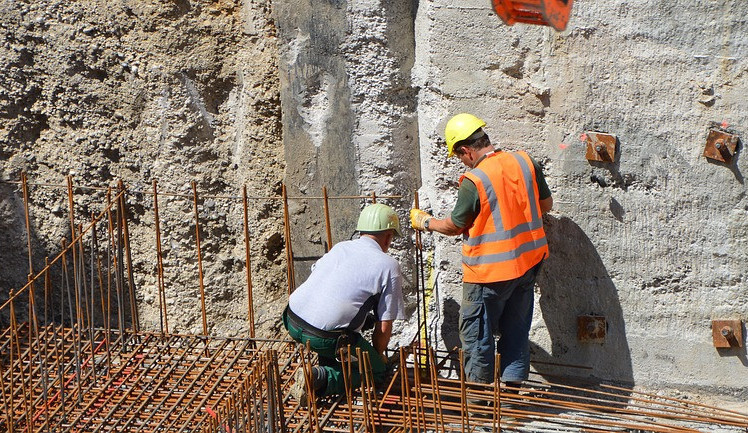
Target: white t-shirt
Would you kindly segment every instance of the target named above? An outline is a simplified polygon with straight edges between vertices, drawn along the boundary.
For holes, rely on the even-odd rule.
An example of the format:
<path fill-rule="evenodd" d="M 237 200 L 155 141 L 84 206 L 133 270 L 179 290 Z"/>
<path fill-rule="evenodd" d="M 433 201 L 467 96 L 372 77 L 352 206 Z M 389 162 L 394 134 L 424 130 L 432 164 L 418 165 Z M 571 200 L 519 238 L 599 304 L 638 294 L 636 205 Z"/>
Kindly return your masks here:
<path fill-rule="evenodd" d="M 316 262 L 308 279 L 290 295 L 289 304 L 290 310 L 309 324 L 319 329 L 328 331 L 348 327 L 366 301 L 370 298 L 379 295 L 376 311 L 380 321 L 400 319 L 404 319 L 404 305 L 402 291 L 402 276 L 398 262 L 393 258 L 385 253 L 374 239 L 363 236 L 358 239 L 338 243 L 327 253 Z"/>

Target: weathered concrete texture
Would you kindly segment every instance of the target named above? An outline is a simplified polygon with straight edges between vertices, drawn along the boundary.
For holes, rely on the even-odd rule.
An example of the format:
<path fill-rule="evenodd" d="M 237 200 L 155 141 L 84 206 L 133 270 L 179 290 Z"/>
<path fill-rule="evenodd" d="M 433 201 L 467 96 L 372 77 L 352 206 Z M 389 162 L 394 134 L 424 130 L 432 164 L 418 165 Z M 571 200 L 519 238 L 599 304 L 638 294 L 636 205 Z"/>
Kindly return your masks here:
<path fill-rule="evenodd" d="M 275 8 L 279 30 L 281 57 L 280 63 L 284 134 L 287 164 L 286 181 L 291 196 L 320 196 L 323 187 L 327 187 L 329 196 L 380 194 L 404 196 L 400 199 L 380 200 L 397 208 L 404 226 L 416 178 L 413 171 L 416 140 L 415 93 L 410 83 L 410 72 L 414 59 L 413 18 L 414 9 L 408 2 L 362 1 L 335 1 L 277 2 Z M 308 274 L 309 266 L 328 249 L 321 200 L 313 199 L 298 207 L 291 207 L 298 285 Z M 363 200 L 330 200 L 330 212 L 333 243 L 348 239 L 354 231 Z M 394 253 L 406 262 L 409 239 L 396 242 Z"/>
<path fill-rule="evenodd" d="M 744 175 L 748 165 L 743 154 L 730 166 L 712 163 L 702 157 L 708 129 L 716 123 L 745 138 L 748 131 L 748 36 L 748 20 L 743 2 L 577 1 L 566 32 L 524 25 L 504 26 L 483 0 L 455 1 L 420 1 L 416 23 L 417 53 L 413 81 L 420 88 L 418 109 L 423 185 L 421 192 L 437 215 L 447 215 L 456 197 L 456 180 L 463 169 L 457 161 L 447 161 L 440 137 L 448 117 L 465 110 L 485 119 L 493 142 L 505 150 L 525 149 L 545 165 L 546 176 L 555 198 L 555 210 L 545 218 L 551 253 L 539 280 L 533 339 L 534 359 L 587 366 L 591 369 L 557 368 L 537 363 L 537 370 L 632 382 L 650 388 L 687 388 L 747 398 L 746 349 L 717 351 L 712 345 L 710 320 L 724 318 L 748 319 L 747 271 L 748 267 L 748 203 Z M 459 302 L 459 247 L 453 240 L 435 236 L 435 260 L 443 287 Z M 604 131 L 619 136 L 621 158 L 613 164 L 590 164 L 585 158 L 585 144 L 580 140 L 585 131 Z M 576 316 L 590 313 L 607 317 L 607 337 L 603 344 L 584 344 L 577 341 Z"/>
<path fill-rule="evenodd" d="M 152 191 L 151 179 L 159 179 L 159 191 L 191 194 L 191 181 L 195 180 L 201 194 L 240 195 L 240 186 L 246 182 L 250 196 L 267 196 L 279 194 L 283 167 L 275 39 L 269 1 L 92 1 L 0 1 L 0 178 L 15 181 L 26 170 L 31 182 L 63 184 L 70 173 L 76 185 L 111 185 L 120 178 L 133 190 Z M 247 330 L 241 208 L 238 200 L 201 200 L 208 317 L 213 333 L 240 334 Z M 161 196 L 160 204 L 170 331 L 201 332 L 193 216 L 190 199 Z M 250 212 L 255 273 L 268 276 L 255 282 L 256 298 L 268 301 L 279 299 L 285 291 L 275 275 L 283 275 L 282 234 L 279 201 L 251 201 Z M 152 196 L 142 194 L 129 203 L 135 221 L 131 227 L 136 273 L 151 274 L 136 282 L 144 329 L 158 328 Z M 45 254 L 56 254 L 61 237 L 69 237 L 66 190 L 31 189 L 33 244 L 39 270 Z M 0 255 L 25 257 L 25 227 L 2 227 L 18 238 L 3 238 Z M 84 196 L 78 191 L 76 214 L 86 217 L 105 203 L 103 193 Z M 268 335 L 277 323 L 278 308 L 271 302 L 259 303 L 258 321 Z M 3 187 L 2 213 L 24 214 L 17 190 Z M 25 279 L 24 266 L 3 266 L 3 293 Z M 20 246 L 12 252 L 5 245 Z"/>

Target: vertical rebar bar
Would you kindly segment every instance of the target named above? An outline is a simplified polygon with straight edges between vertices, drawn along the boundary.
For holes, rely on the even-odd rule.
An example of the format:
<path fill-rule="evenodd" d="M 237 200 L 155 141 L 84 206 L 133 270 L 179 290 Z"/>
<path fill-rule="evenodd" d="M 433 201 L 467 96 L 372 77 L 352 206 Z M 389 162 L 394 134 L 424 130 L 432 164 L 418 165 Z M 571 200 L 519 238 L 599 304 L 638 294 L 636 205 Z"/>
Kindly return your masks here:
<path fill-rule="evenodd" d="M 495 356 L 494 379 L 493 394 L 494 398 L 493 407 L 493 427 L 492 429 L 494 433 L 500 433 L 501 429 L 500 424 L 501 413 L 500 372 L 500 354 L 497 353 Z"/>
<path fill-rule="evenodd" d="M 29 265 L 29 274 L 34 274 L 33 267 L 31 235 L 30 221 L 29 202 L 27 175 L 25 171 L 21 173 L 22 188 L 24 205 L 27 240 L 28 255 Z"/>
<path fill-rule="evenodd" d="M 284 217 L 285 240 L 287 267 L 288 291 L 289 296 L 295 289 L 295 281 L 294 260 L 291 239 L 291 232 L 289 212 L 287 191 L 285 183 L 282 186 L 283 213 Z"/>
<path fill-rule="evenodd" d="M 244 184 L 242 190 L 243 222 L 245 246 L 245 261 L 247 286 L 248 308 L 248 312 L 249 332 L 250 338 L 255 338 L 255 328 L 252 286 L 250 246 L 249 226 L 248 213 L 248 206 L 247 189 L 246 184 Z"/>
<path fill-rule="evenodd" d="M 49 414 L 49 378 L 48 374 L 49 362 L 49 327 L 50 321 L 48 316 L 50 299 L 50 288 L 51 284 L 49 259 L 45 256 L 44 283 L 44 321 L 45 325 L 44 330 L 44 357 L 42 367 L 44 371 L 43 393 L 45 413 Z M 47 432 L 49 432 L 49 418 L 47 414 L 45 418 L 43 429 Z"/>
<path fill-rule="evenodd" d="M 123 241 L 125 252 L 127 275 L 128 288 L 131 312 L 131 318 L 134 331 L 139 333 L 139 318 L 136 300 L 134 282 L 134 274 L 131 250 L 130 247 L 127 209 L 125 195 L 126 190 L 121 179 L 118 184 L 121 213 L 121 224 L 123 232 Z"/>
<path fill-rule="evenodd" d="M 109 243 L 112 247 L 108 249 L 108 295 L 108 315 L 111 315 L 111 275 L 114 274 L 115 293 L 115 297 L 117 301 L 117 325 L 120 331 L 124 330 L 124 325 L 123 320 L 124 312 L 122 308 L 121 295 L 121 286 L 120 271 L 121 257 L 119 245 L 120 243 L 119 229 L 116 240 L 114 232 L 114 219 L 111 208 L 113 204 L 111 198 L 111 188 L 107 189 L 107 208 L 108 230 Z M 110 334 L 110 321 L 108 317 L 106 329 L 109 336 Z"/>
<path fill-rule="evenodd" d="M 422 238 L 420 230 L 415 230 L 416 256 L 416 279 L 417 301 L 419 303 L 418 314 L 419 332 L 421 339 L 421 347 L 430 347 L 429 340 L 427 318 L 426 291 L 425 282 L 425 276 L 423 258 L 423 249 Z M 419 207 L 419 195 L 417 189 L 414 193 L 414 205 L 417 210 Z M 423 315 L 419 314 L 422 309 Z"/>
<path fill-rule="evenodd" d="M 196 245 L 198 265 L 199 286 L 201 301 L 201 309 L 202 317 L 203 335 L 207 336 L 208 333 L 207 328 L 207 317 L 206 310 L 205 293 L 203 277 L 202 258 L 200 240 L 200 228 L 198 206 L 198 197 L 197 192 L 196 183 L 193 179 L 192 183 L 193 197 L 193 201 L 195 220 Z"/>
<path fill-rule="evenodd" d="M 366 433 L 373 433 L 373 427 L 370 422 L 369 396 L 366 382 L 365 361 L 360 347 L 356 347 L 356 356 L 358 360 L 358 366 L 360 381 L 360 389 L 362 402 L 363 418 Z"/>
<path fill-rule="evenodd" d="M 164 272 L 161 235 L 160 228 L 160 221 L 158 203 L 158 196 L 157 181 L 155 178 L 152 183 L 153 189 L 154 223 L 155 227 L 154 227 L 156 238 L 157 272 L 159 298 L 160 314 L 160 324 L 161 332 L 168 334 L 169 332 L 167 310 L 165 294 Z"/>
<path fill-rule="evenodd" d="M 28 392 L 26 386 L 26 382 L 23 365 L 22 354 L 19 337 L 18 335 L 19 331 L 16 314 L 14 306 L 14 302 L 15 294 L 12 288 L 9 292 L 10 310 L 11 340 L 10 344 L 11 348 L 10 354 L 11 384 L 11 393 L 13 393 L 13 366 L 15 361 L 14 357 L 13 348 L 15 344 L 18 359 L 17 361 L 20 381 L 21 385 L 23 405 L 25 409 L 26 423 L 27 427 L 31 425 L 31 411 Z"/>
<path fill-rule="evenodd" d="M 351 360 L 350 356 L 346 356 L 346 354 L 350 354 L 350 344 L 346 349 L 342 348 L 339 349 L 339 359 L 341 360 L 341 364 L 345 389 L 349 419 L 349 432 L 354 433 L 353 412 L 353 408 L 352 381 L 351 377 L 352 369 Z"/>
<path fill-rule="evenodd" d="M 29 396 L 30 408 L 33 412 L 34 392 L 34 374 L 35 356 L 40 355 L 41 351 L 37 348 L 39 343 L 36 310 L 35 304 L 34 283 L 33 275 L 29 273 L 28 278 L 29 282 L 28 287 L 29 310 L 28 325 L 29 330 L 28 337 L 28 351 L 29 373 Z M 29 414 L 30 424 L 30 431 L 34 431 L 34 427 L 35 423 L 32 414 Z"/>
<path fill-rule="evenodd" d="M 13 427 L 14 422 L 12 413 L 14 408 L 12 398 L 13 397 L 12 392 L 13 388 L 11 383 L 10 390 L 10 397 L 6 396 L 6 391 L 4 379 L 4 374 L 2 366 L 4 364 L 0 363 L 0 391 L 2 391 L 3 403 L 5 410 L 6 424 L 10 433 L 14 432 Z M 10 380 L 12 380 L 12 369 L 9 375 Z"/>
<path fill-rule="evenodd" d="M 403 423 L 403 429 L 408 431 L 412 430 L 412 414 L 410 394 L 410 387 L 408 382 L 407 367 L 407 361 L 405 352 L 403 347 L 400 347 L 399 352 L 399 368 L 401 372 L 401 397 L 404 401 L 403 410 L 404 410 Z"/>
<path fill-rule="evenodd" d="M 438 433 L 438 426 L 442 426 L 443 431 L 445 431 L 444 426 L 444 420 L 441 402 L 441 397 L 439 381 L 439 376 L 435 356 L 434 348 L 430 347 L 428 348 L 429 354 L 429 369 L 431 373 L 432 387 L 434 402 L 434 420 L 436 428 L 436 433 Z M 438 419 L 436 418 L 438 413 Z"/>
<path fill-rule="evenodd" d="M 469 426 L 468 407 L 466 392 L 466 383 L 464 363 L 464 353 L 462 349 L 459 349 L 460 379 L 461 414 L 461 423 L 462 433 L 470 430 Z"/>
<path fill-rule="evenodd" d="M 332 239 L 330 219 L 329 210 L 329 203 L 328 194 L 326 186 L 323 186 L 322 190 L 323 194 L 323 206 L 325 222 L 326 235 L 327 243 L 326 247 L 325 252 L 329 251 L 333 247 Z"/>

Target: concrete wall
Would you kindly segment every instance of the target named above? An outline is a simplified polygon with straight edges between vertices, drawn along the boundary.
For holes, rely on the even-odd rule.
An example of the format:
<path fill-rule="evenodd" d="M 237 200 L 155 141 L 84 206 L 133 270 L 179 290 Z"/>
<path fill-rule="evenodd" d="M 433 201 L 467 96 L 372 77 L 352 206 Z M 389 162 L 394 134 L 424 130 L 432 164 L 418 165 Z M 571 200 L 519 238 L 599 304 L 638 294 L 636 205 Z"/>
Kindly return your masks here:
<path fill-rule="evenodd" d="M 716 125 L 736 135 L 745 135 L 748 122 L 748 59 L 748 22 L 741 1 L 576 1 L 567 31 L 527 25 L 505 26 L 484 0 L 431 0 L 409 7 L 375 1 L 276 3 L 281 53 L 281 88 L 287 168 L 286 181 L 298 193 L 314 195 L 325 183 L 337 193 L 401 193 L 406 197 L 396 203 L 404 218 L 416 187 L 424 208 L 445 217 L 455 204 L 457 180 L 464 169 L 457 160 L 447 160 L 441 134 L 448 117 L 465 110 L 484 118 L 495 145 L 508 150 L 525 149 L 542 163 L 556 202 L 555 210 L 545 218 L 551 253 L 538 282 L 535 320 L 532 331 L 533 366 L 537 371 L 632 383 L 651 388 L 673 387 L 746 397 L 748 360 L 745 349 L 716 350 L 712 344 L 711 319 L 748 318 L 747 266 L 748 202 L 743 175 L 747 163 L 741 155 L 730 165 L 712 163 L 702 156 L 709 128 Z M 460 239 L 425 235 L 427 271 L 430 282 L 429 329 L 441 348 L 459 345 L 456 326 L 461 290 Z M 619 137 L 619 157 L 611 164 L 587 162 L 584 132 L 602 131 Z M 307 216 L 301 208 L 295 215 L 296 232 L 308 235 L 313 260 L 323 252 L 319 209 Z M 603 343 L 580 343 L 577 338 L 577 316 L 604 315 L 608 331 Z M 351 232 L 358 207 L 349 207 L 337 217 L 337 241 Z M 413 251 L 400 251 L 409 279 L 408 304 L 415 310 Z M 414 335 L 414 313 L 396 337 L 402 345 Z"/>
<path fill-rule="evenodd" d="M 744 138 L 748 129 L 748 22 L 743 1 L 576 1 L 568 29 L 561 34 L 549 28 L 523 25 L 505 26 L 491 11 L 489 1 L 420 1 L 416 21 L 416 60 L 412 76 L 417 87 L 422 183 L 421 191 L 435 215 L 448 215 L 456 197 L 456 181 L 463 170 L 458 161 L 447 161 L 441 135 L 448 116 L 467 110 L 484 119 L 493 142 L 506 150 L 525 149 L 544 164 L 546 177 L 555 197 L 555 210 L 545 218 L 551 254 L 538 282 L 535 320 L 532 332 L 533 360 L 587 366 L 583 369 L 534 363 L 536 370 L 631 382 L 648 387 L 700 388 L 724 394 L 748 395 L 748 363 L 745 348 L 717 350 L 712 345 L 711 319 L 748 319 L 748 245 L 748 199 L 743 175 L 748 164 L 742 154 L 730 165 L 712 163 L 702 156 L 709 127 L 717 124 Z M 459 246 L 454 240 L 433 236 L 438 283 L 453 301 L 444 304 L 454 309 L 459 299 Z M 611 164 L 592 164 L 585 159 L 584 131 L 601 131 L 617 135 L 620 143 L 620 160 Z M 578 343 L 576 317 L 585 314 L 605 315 L 608 326 L 605 343 Z"/>
<path fill-rule="evenodd" d="M 413 156 L 417 154 L 416 93 L 410 82 L 410 73 L 414 60 L 413 16 L 416 8 L 410 2 L 364 1 L 310 1 L 279 1 L 274 4 L 279 36 L 281 92 L 286 163 L 286 183 L 289 195 L 296 197 L 320 197 L 325 186 L 330 196 L 368 195 L 373 192 L 379 195 L 403 197 L 377 200 L 398 208 L 403 223 L 418 179 Z M 310 199 L 289 204 L 298 284 L 305 279 L 312 263 L 328 249 L 322 200 Z M 365 200 L 330 200 L 330 213 L 333 244 L 350 238 Z M 410 239 L 398 239 L 393 251 L 408 268 Z"/>
<path fill-rule="evenodd" d="M 66 184 L 66 175 L 72 175 L 74 186 L 115 186 L 119 178 L 133 191 L 140 191 L 129 204 L 132 214 L 131 230 L 138 303 L 143 329 L 158 329 L 159 318 L 153 222 L 152 179 L 158 179 L 160 192 L 190 194 L 192 180 L 202 195 L 240 196 L 242 184 L 247 186 L 249 196 L 264 197 L 279 194 L 284 168 L 281 134 L 275 29 L 268 0 L 205 1 L 169 0 L 0 1 L 0 181 L 18 181 L 22 172 L 28 173 L 30 183 Z M 246 280 L 244 276 L 242 209 L 239 200 L 203 199 L 201 205 L 209 331 L 224 335 L 247 335 Z M 190 200 L 164 195 L 159 199 L 170 330 L 174 332 L 201 332 L 197 265 Z M 279 201 L 252 200 L 250 211 L 259 333 L 274 336 L 286 289 L 280 278 L 285 267 L 282 240 L 283 228 Z M 0 303 L 10 290 L 21 288 L 28 272 L 23 200 L 18 185 L 1 184 L 0 189 Z M 62 237 L 70 239 L 66 189 L 30 187 L 31 238 L 36 270 L 42 269 L 45 255 L 56 256 Z M 105 202 L 104 194 L 75 189 L 77 223 L 85 223 L 91 212 L 100 212 Z"/>

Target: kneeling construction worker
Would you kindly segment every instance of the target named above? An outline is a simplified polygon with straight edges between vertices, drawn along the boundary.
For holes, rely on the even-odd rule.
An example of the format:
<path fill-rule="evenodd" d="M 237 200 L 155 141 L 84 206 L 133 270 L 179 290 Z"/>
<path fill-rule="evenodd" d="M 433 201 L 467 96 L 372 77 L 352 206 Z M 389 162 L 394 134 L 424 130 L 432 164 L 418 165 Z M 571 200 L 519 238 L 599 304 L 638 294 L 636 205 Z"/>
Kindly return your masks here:
<path fill-rule="evenodd" d="M 452 236 L 463 234 L 462 254 L 463 290 L 459 322 L 459 330 L 464 352 L 464 370 L 468 380 L 484 383 L 494 382 L 495 336 L 500 335 L 497 348 L 501 356 L 501 381 L 516 386 L 527 379 L 529 370 L 529 332 L 533 314 L 534 284 L 542 262 L 549 253 L 541 215 L 552 208 L 553 200 L 540 166 L 525 152 L 507 152 L 495 149 L 483 129 L 486 123 L 472 114 L 462 113 L 450 118 L 445 129 L 448 157 L 457 156 L 470 170 L 461 177 L 456 204 L 450 216 L 440 220 L 419 209 L 411 209 L 411 225 L 418 230 L 433 231 Z"/>
<path fill-rule="evenodd" d="M 361 212 L 356 229 L 360 232 L 360 238 L 338 243 L 314 264 L 310 277 L 290 295 L 288 306 L 283 315 L 283 322 L 290 336 L 297 342 L 309 345 L 318 355 L 320 365 L 312 367 L 312 388 L 317 396 L 341 394 L 345 392 L 345 385 L 338 351 L 350 344 L 351 354 L 355 356 L 355 348 L 360 348 L 362 353 L 368 351 L 375 383 L 384 381 L 386 373 L 386 359 L 384 353 L 391 338 L 393 321 L 397 319 L 404 319 L 404 305 L 402 291 L 402 277 L 399 264 L 394 258 L 386 254 L 394 237 L 401 235 L 398 217 L 391 207 L 381 204 L 371 204 Z M 291 391 L 302 404 L 306 405 L 308 399 L 302 375 L 297 374 L 297 385 Z M 373 311 L 374 322 L 372 344 L 359 334 L 367 318 Z M 353 388 L 361 385 L 358 367 L 353 366 L 351 379 Z"/>

